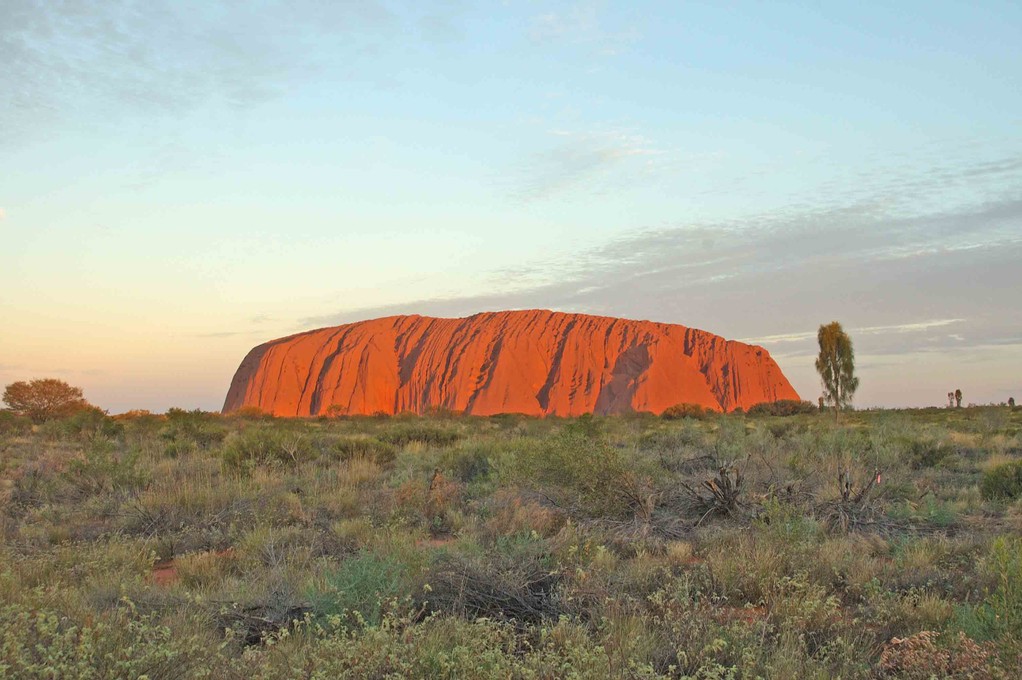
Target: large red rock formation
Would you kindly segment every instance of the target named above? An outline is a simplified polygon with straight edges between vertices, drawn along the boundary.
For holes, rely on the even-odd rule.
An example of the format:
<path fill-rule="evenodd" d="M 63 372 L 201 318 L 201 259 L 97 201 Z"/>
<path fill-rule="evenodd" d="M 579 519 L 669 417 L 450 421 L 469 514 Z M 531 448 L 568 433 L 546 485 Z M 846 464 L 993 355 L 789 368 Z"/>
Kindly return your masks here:
<path fill-rule="evenodd" d="M 264 343 L 250 351 L 236 372 L 224 404 L 224 413 L 250 406 L 280 416 L 422 412 L 440 409 L 479 415 L 513 412 L 535 415 L 607 414 L 634 411 L 660 412 L 678 403 L 695 403 L 716 411 L 749 407 L 760 402 L 800 398 L 766 350 L 679 325 L 537 310 L 486 313 L 454 319 L 417 316 L 395 316 L 311 331 Z"/>

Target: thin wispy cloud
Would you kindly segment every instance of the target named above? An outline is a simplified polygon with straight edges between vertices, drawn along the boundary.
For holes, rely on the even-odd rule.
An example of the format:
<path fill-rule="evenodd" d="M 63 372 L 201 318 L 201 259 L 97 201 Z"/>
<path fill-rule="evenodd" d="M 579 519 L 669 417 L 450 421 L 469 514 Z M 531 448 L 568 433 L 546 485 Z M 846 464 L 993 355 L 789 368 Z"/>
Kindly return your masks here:
<path fill-rule="evenodd" d="M 598 54 L 606 56 L 613 56 L 621 53 L 641 37 L 639 31 L 633 27 L 612 30 L 605 27 L 603 16 L 605 3 L 585 2 L 575 4 L 560 11 L 545 12 L 534 17 L 528 32 L 530 40 L 536 45 L 565 44 L 588 47 Z"/>
<path fill-rule="evenodd" d="M 890 333 L 913 333 L 925 331 L 935 328 L 940 328 L 966 320 L 960 319 L 941 319 L 902 324 L 852 328 L 847 331 L 857 335 L 872 335 Z M 817 330 L 739 339 L 741 342 L 764 345 L 812 340 L 817 337 Z M 955 334 L 949 334 L 948 337 L 959 340 L 965 340 L 962 336 Z"/>
<path fill-rule="evenodd" d="M 664 156 L 665 152 L 644 136 L 622 131 L 587 131 L 581 132 L 554 130 L 548 134 L 556 141 L 550 148 L 533 154 L 519 170 L 517 185 L 513 191 L 513 197 L 525 201 L 536 201 L 575 191 L 598 192 L 618 188 L 654 170 L 658 158 Z"/>

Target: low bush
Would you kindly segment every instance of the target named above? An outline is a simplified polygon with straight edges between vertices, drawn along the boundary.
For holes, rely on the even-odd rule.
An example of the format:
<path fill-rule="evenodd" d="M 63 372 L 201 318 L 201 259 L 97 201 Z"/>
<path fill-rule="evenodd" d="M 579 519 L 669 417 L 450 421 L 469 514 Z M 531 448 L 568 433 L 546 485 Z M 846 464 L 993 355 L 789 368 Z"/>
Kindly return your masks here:
<path fill-rule="evenodd" d="M 609 445 L 602 436 L 591 436 L 584 425 L 565 428 L 556 435 L 518 452 L 510 472 L 513 480 L 524 488 L 540 491 L 569 513 L 584 516 L 605 516 L 615 518 L 625 518 L 632 514 L 632 505 L 628 491 L 634 476 L 629 470 L 619 450 Z"/>
<path fill-rule="evenodd" d="M 489 456 L 487 452 L 478 448 L 457 448 L 453 449 L 447 449 L 440 455 L 440 462 L 443 468 L 450 471 L 459 481 L 466 483 L 486 477 L 491 473 L 492 469 Z"/>
<path fill-rule="evenodd" d="M 914 440 L 909 443 L 908 450 L 908 457 L 911 468 L 916 470 L 937 467 L 947 460 L 954 452 L 950 446 L 944 446 L 939 442 L 921 440 Z"/>
<path fill-rule="evenodd" d="M 82 455 L 71 460 L 64 475 L 71 486 L 83 495 L 93 495 L 105 493 L 121 493 L 143 487 L 148 478 L 147 473 L 138 467 L 138 454 L 119 451 L 107 441 L 98 440 L 93 442 Z"/>
<path fill-rule="evenodd" d="M 333 455 L 339 460 L 346 461 L 356 458 L 364 458 L 369 459 L 381 466 L 391 465 L 395 461 L 397 454 L 397 448 L 392 444 L 370 436 L 357 436 L 338 439 L 333 445 L 332 450 Z"/>
<path fill-rule="evenodd" d="M 109 438 L 116 437 L 123 433 L 124 427 L 121 423 L 107 415 L 104 411 L 96 407 L 88 406 L 81 408 L 71 415 L 66 417 L 47 421 L 40 426 L 41 433 L 48 438 L 65 441 L 90 441 L 98 437 Z"/>
<path fill-rule="evenodd" d="M 661 417 L 668 420 L 675 420 L 687 418 L 700 419 L 705 419 L 716 413 L 698 404 L 688 403 L 679 403 L 667 408 L 662 412 Z"/>
<path fill-rule="evenodd" d="M 166 413 L 166 424 L 159 435 L 165 439 L 178 442 L 185 441 L 191 442 L 201 448 L 208 448 L 221 443 L 227 436 L 228 430 L 225 426 L 224 419 L 217 414 L 204 412 L 200 410 L 189 411 L 172 408 Z"/>
<path fill-rule="evenodd" d="M 408 567 L 393 559 L 363 551 L 343 561 L 337 569 L 327 574 L 322 587 L 312 590 L 309 595 L 314 613 L 322 617 L 338 616 L 350 622 L 373 626 L 379 625 L 384 615 L 401 595 L 407 595 L 410 589 Z"/>
<path fill-rule="evenodd" d="M 448 446 L 458 441 L 462 437 L 459 433 L 452 429 L 434 426 L 424 423 L 404 423 L 396 427 L 379 433 L 379 439 L 394 446 L 403 447 L 414 442 L 437 447 Z"/>
<path fill-rule="evenodd" d="M 980 491 L 983 498 L 987 500 L 1011 500 L 1022 497 L 1022 460 L 1017 460 L 994 466 L 985 472 L 980 483 Z"/>
<path fill-rule="evenodd" d="M 784 417 L 805 414 L 815 414 L 819 412 L 818 406 L 808 401 L 800 400 L 779 400 L 771 402 L 761 402 L 750 407 L 746 412 L 749 416 L 779 416 Z"/>
<path fill-rule="evenodd" d="M 183 678 L 195 668 L 203 644 L 192 635 L 183 639 L 172 636 L 170 629 L 158 625 L 146 618 L 136 618 L 120 612 L 80 624 L 56 612 L 47 610 L 26 611 L 18 606 L 7 606 L 0 610 L 0 676 L 23 679 L 78 678 L 148 678 L 153 680 Z"/>
<path fill-rule="evenodd" d="M 18 415 L 10 411 L 4 410 L 0 410 L 0 436 L 7 435 L 15 436 L 27 434 L 32 431 L 32 421 L 27 417 Z"/>
<path fill-rule="evenodd" d="M 258 465 L 298 465 L 315 457 L 315 451 L 309 438 L 298 430 L 255 427 L 231 434 L 224 443 L 221 457 L 225 465 L 234 470 L 246 470 Z"/>

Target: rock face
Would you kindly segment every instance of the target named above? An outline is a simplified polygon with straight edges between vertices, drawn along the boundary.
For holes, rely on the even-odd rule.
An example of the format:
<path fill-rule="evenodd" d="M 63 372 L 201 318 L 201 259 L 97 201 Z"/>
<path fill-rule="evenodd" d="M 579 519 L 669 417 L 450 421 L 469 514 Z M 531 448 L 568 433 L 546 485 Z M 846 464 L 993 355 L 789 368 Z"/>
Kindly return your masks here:
<path fill-rule="evenodd" d="M 676 403 L 695 403 L 710 409 L 728 411 L 762 402 L 800 398 L 766 350 L 679 325 L 537 310 L 486 313 L 455 319 L 416 316 L 395 316 L 311 331 L 268 342 L 251 350 L 236 372 L 224 404 L 225 414 L 249 406 L 280 416 L 308 416 L 326 414 L 422 413 L 439 409 L 478 415 L 514 412 L 535 415 L 571 416 L 586 413 L 606 414 L 639 411 L 661 412 Z"/>

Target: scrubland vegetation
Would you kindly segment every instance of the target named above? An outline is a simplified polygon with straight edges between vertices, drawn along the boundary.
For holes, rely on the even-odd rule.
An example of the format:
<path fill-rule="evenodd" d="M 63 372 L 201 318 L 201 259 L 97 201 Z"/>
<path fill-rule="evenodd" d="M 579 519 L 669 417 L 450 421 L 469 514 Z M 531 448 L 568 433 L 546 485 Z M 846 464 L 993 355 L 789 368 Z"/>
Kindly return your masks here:
<path fill-rule="evenodd" d="M 279 420 L 252 414 L 229 417 L 182 411 L 111 418 L 96 409 L 39 424 L 0 413 L 0 677 L 21 678 L 756 678 L 1017 678 L 1022 667 L 1022 409 L 980 408 L 846 413 L 839 422 L 805 408 L 759 409 L 729 417 L 678 408 L 666 418 L 647 416 L 566 419 L 418 417 Z"/>

